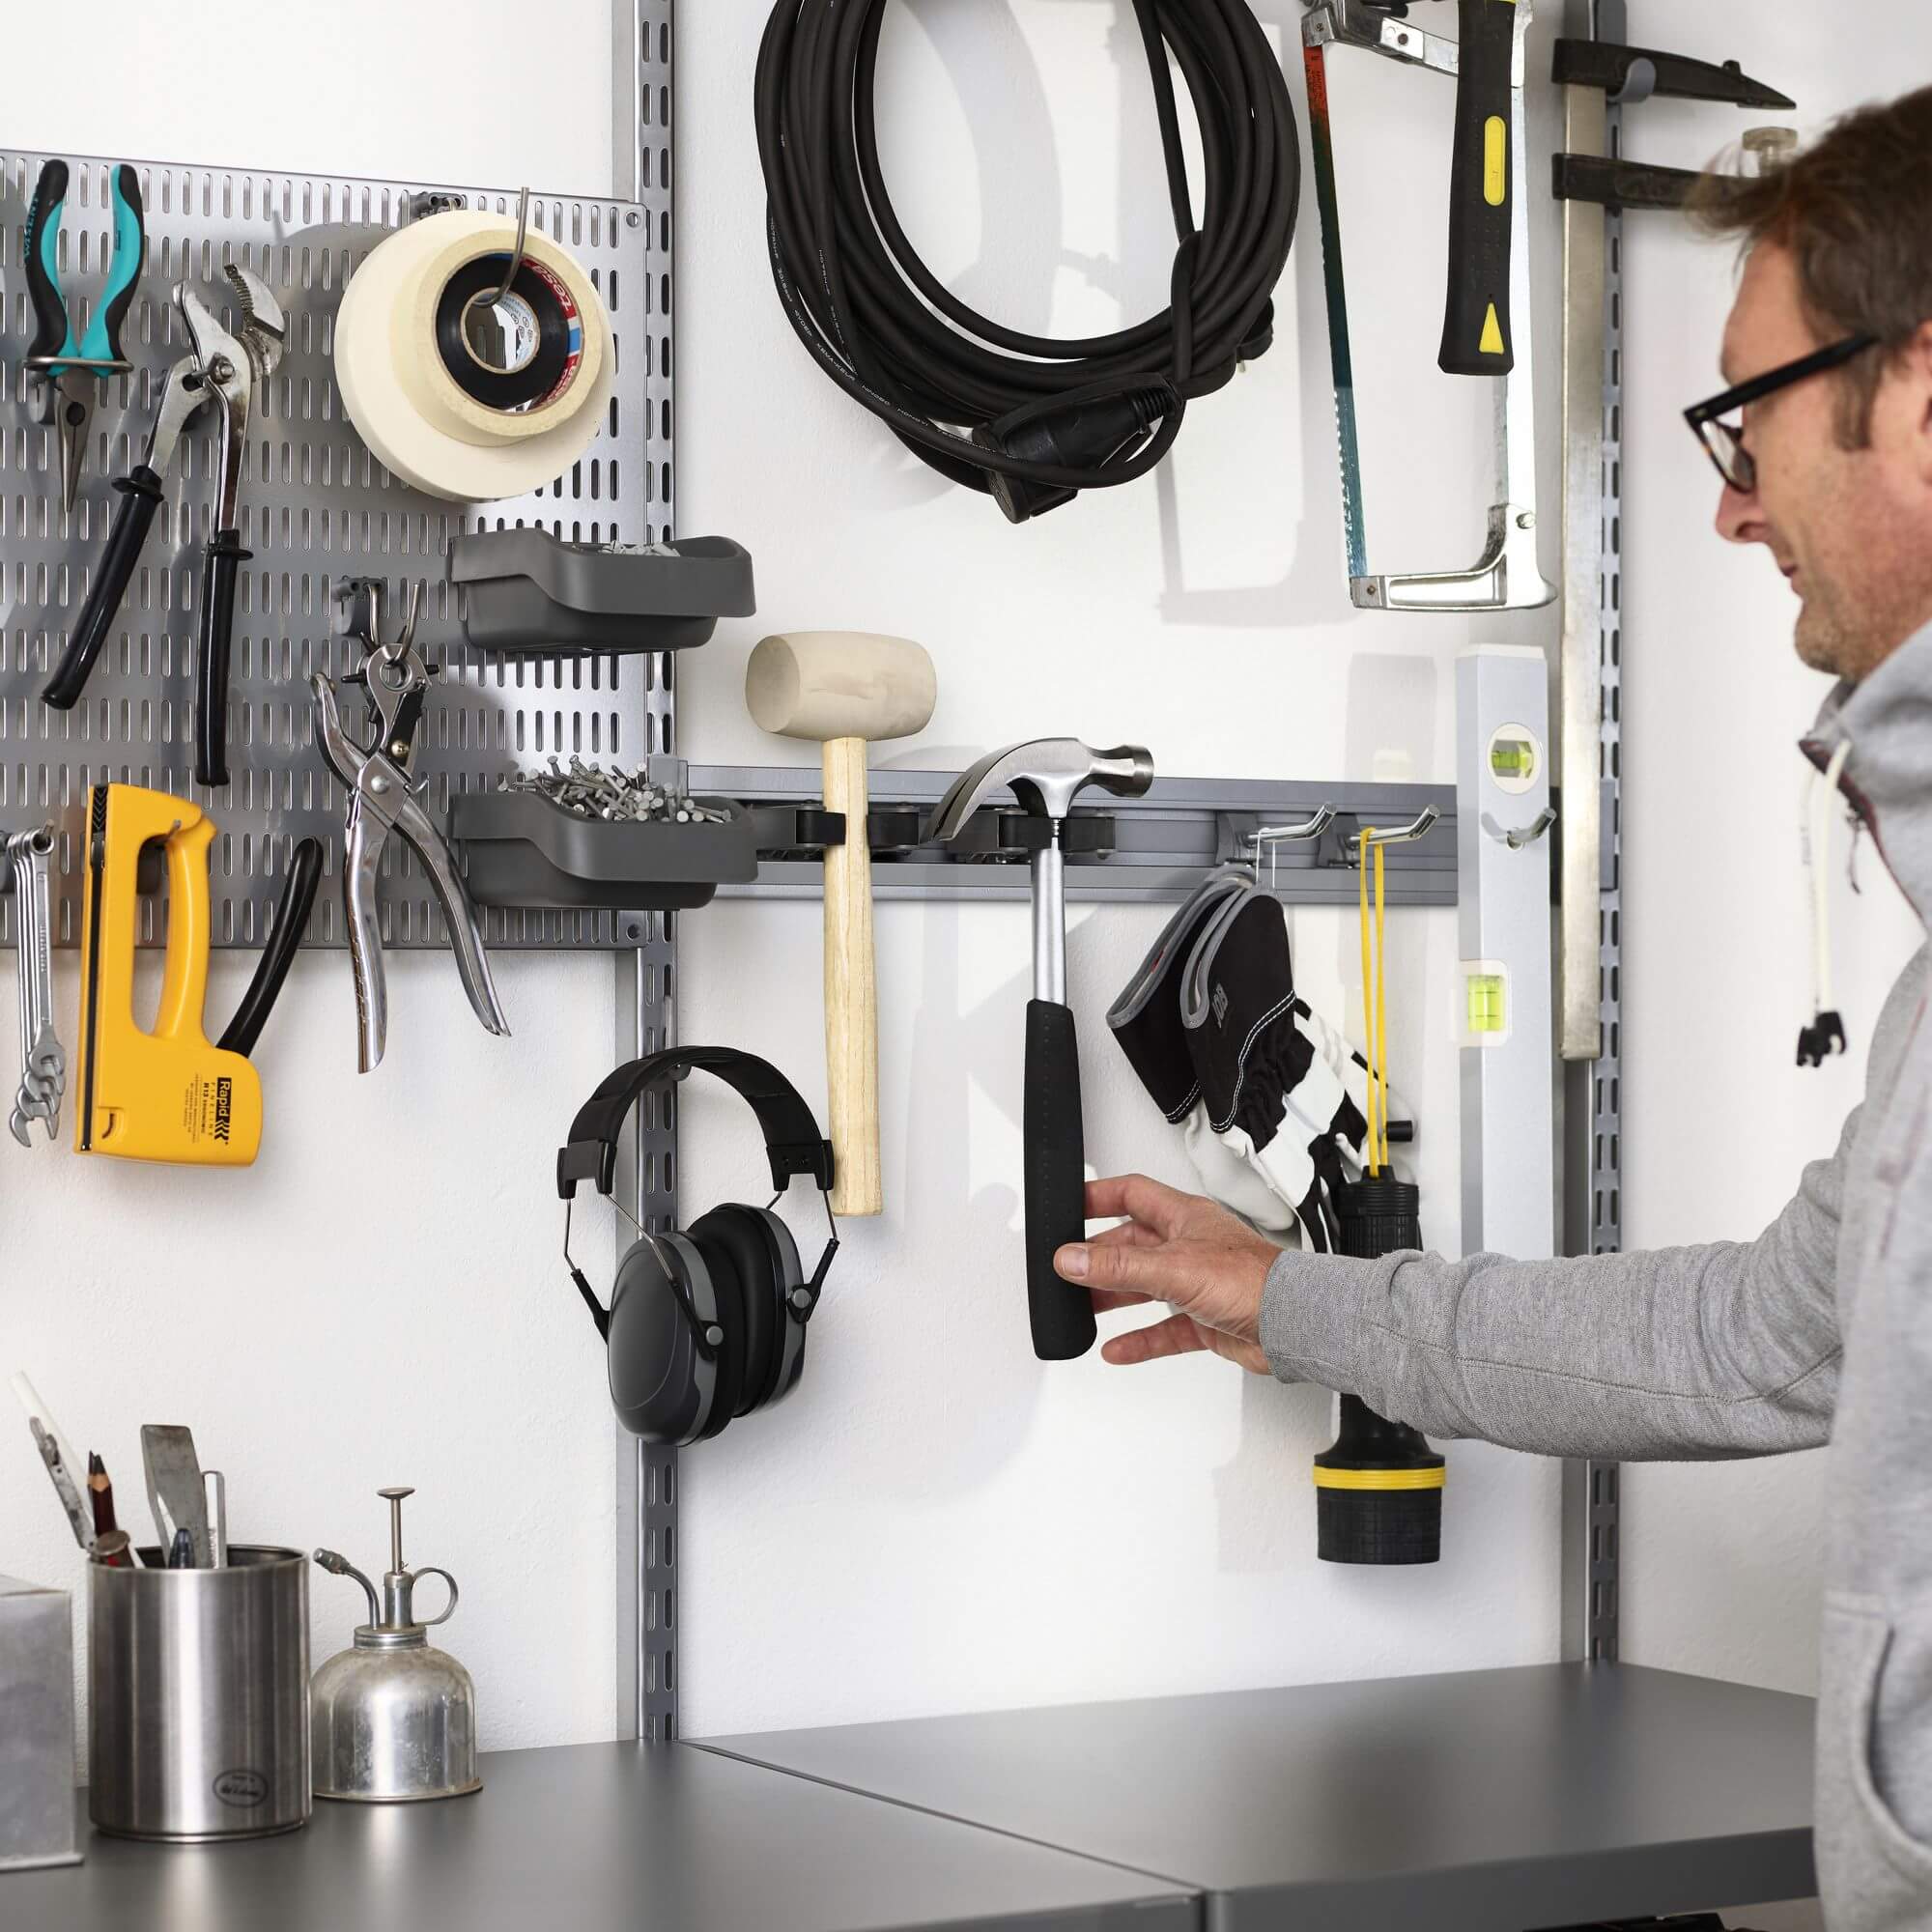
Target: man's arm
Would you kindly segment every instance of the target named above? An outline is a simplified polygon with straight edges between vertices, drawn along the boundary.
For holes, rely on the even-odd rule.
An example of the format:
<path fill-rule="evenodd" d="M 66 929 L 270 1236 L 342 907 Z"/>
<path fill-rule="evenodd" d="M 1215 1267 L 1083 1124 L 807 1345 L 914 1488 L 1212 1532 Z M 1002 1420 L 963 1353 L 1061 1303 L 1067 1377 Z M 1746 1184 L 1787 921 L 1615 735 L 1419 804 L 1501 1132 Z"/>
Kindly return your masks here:
<path fill-rule="evenodd" d="M 1089 1183 L 1089 1218 L 1126 1217 L 1101 1235 L 1059 1251 L 1055 1265 L 1068 1282 L 1089 1290 L 1097 1312 L 1167 1303 L 1167 1319 L 1110 1337 L 1101 1352 L 1120 1366 L 1208 1349 L 1250 1370 L 1359 1394 L 1378 1412 L 1442 1437 L 1474 1436 L 1535 1453 L 1634 1460 L 1724 1458 L 1820 1446 L 1828 1437 L 1840 1365 L 1834 1273 L 1843 1180 L 1861 1112 L 1853 1111 L 1833 1157 L 1807 1166 L 1795 1199 L 1756 1241 L 1535 1263 L 1480 1255 L 1458 1262 L 1410 1253 L 1371 1261 L 1278 1249 L 1222 1208 L 1136 1175 Z"/>
<path fill-rule="evenodd" d="M 1355 1392 L 1378 1412 L 1441 1437 L 1471 1436 L 1540 1454 L 1639 1460 L 1740 1457 L 1819 1446 L 1828 1438 L 1841 1357 L 1833 1286 L 1843 1177 L 1861 1112 L 1853 1111 L 1833 1157 L 1809 1164 L 1794 1200 L 1756 1241 L 1531 1263 L 1480 1254 L 1459 1262 L 1408 1253 L 1373 1262 L 1285 1251 L 1271 1266 L 1264 1293 L 1258 1335 L 1275 1376 Z"/>

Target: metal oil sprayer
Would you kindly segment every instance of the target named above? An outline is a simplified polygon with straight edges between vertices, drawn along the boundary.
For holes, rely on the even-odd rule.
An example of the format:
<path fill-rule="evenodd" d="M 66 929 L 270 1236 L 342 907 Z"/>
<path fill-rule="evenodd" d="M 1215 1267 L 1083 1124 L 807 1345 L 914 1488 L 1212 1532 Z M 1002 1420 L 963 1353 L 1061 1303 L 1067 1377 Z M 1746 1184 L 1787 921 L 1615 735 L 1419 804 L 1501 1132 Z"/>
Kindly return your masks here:
<path fill-rule="evenodd" d="M 467 1669 L 448 1653 L 428 1644 L 426 1630 L 448 1620 L 459 1601 L 455 1578 L 440 1567 L 406 1568 L 402 1552 L 401 1505 L 412 1488 L 380 1489 L 391 1511 L 391 1559 L 380 1603 L 371 1579 L 333 1550 L 317 1548 L 313 1559 L 331 1574 L 355 1578 L 368 1595 L 369 1622 L 355 1629 L 353 1647 L 332 1657 L 316 1671 L 311 1688 L 314 1793 L 317 1797 L 374 1803 L 408 1802 L 463 1795 L 478 1790 L 474 1686 Z M 412 1591 L 424 1574 L 440 1577 L 448 1586 L 448 1602 L 440 1616 L 417 1621 Z"/>

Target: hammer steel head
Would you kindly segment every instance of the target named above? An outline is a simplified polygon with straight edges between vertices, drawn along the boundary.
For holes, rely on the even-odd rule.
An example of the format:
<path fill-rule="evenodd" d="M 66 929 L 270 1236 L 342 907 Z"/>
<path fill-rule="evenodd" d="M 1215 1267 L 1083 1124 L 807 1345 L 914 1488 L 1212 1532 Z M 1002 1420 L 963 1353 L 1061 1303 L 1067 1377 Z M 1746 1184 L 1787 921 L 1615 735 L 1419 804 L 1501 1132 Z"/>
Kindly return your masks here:
<path fill-rule="evenodd" d="M 1155 774 L 1151 753 L 1142 746 L 1123 746 L 1100 752 L 1074 738 L 1045 738 L 1023 742 L 988 754 L 956 780 L 938 806 L 929 837 L 939 843 L 951 843 L 990 792 L 1009 787 L 1026 811 L 1055 820 L 1065 819 L 1079 791 L 1094 784 L 1117 796 L 1141 796 L 1149 790 Z"/>

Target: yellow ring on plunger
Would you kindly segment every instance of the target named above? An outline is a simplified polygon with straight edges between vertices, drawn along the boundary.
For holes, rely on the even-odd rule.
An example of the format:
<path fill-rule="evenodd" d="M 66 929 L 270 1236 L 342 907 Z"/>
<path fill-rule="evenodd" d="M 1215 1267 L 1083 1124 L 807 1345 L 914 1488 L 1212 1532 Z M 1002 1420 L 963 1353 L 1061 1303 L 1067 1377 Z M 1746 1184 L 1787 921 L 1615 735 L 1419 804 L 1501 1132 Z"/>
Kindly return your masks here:
<path fill-rule="evenodd" d="M 1445 1485 L 1446 1467 L 1377 1470 L 1333 1468 L 1318 1465 L 1313 1470 L 1316 1487 L 1346 1491 L 1396 1492 L 1439 1489 Z"/>

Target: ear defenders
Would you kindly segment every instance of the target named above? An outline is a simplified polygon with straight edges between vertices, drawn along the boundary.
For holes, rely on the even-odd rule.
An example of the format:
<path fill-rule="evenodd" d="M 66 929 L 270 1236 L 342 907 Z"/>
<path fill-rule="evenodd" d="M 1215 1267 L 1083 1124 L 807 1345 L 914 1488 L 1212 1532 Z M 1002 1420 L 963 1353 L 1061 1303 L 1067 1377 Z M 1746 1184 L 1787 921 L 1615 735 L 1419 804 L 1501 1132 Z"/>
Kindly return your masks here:
<path fill-rule="evenodd" d="M 732 1419 L 771 1406 L 790 1392 L 803 1373 L 807 1327 L 838 1242 L 829 1207 L 834 1156 L 806 1103 L 781 1072 L 761 1059 L 730 1049 L 691 1047 L 647 1056 L 615 1069 L 580 1111 L 557 1159 L 557 1185 L 566 1206 L 564 1254 L 569 1272 L 607 1343 L 610 1389 L 617 1416 L 626 1429 L 655 1446 L 679 1447 L 719 1435 Z M 826 1198 L 831 1238 L 808 1281 L 790 1232 L 771 1209 L 727 1203 L 705 1213 L 687 1230 L 645 1233 L 620 1258 L 608 1311 L 569 1254 L 570 1209 L 579 1180 L 592 1179 L 601 1195 L 612 1193 L 618 1138 L 633 1105 L 652 1087 L 668 1087 L 693 1070 L 707 1070 L 737 1092 L 755 1113 L 764 1136 L 774 1188 L 781 1195 L 795 1175 L 809 1175 Z"/>

